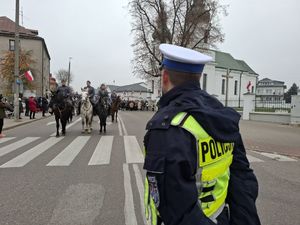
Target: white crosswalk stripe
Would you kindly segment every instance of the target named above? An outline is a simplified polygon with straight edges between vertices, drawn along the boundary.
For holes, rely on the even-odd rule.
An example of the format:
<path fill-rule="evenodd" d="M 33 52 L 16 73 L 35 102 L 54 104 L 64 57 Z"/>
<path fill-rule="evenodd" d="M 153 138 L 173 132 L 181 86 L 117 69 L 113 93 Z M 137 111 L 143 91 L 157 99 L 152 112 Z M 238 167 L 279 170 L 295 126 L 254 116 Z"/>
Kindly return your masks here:
<path fill-rule="evenodd" d="M 0 157 L 22 148 L 27 148 L 27 146 L 36 141 L 39 140 L 36 146 L 30 148 L 21 154 L 6 162 L 2 162 L 1 168 L 6 168 L 23 167 L 48 150 L 53 149 L 53 146 L 62 140 L 70 140 L 70 143 L 57 155 L 53 159 L 49 159 L 47 166 L 69 166 L 77 156 L 84 148 L 88 141 L 92 138 L 97 140 L 97 143 L 94 149 L 90 149 L 94 152 L 87 163 L 89 166 L 102 165 L 109 165 L 111 161 L 111 155 L 114 148 L 114 140 L 117 138 L 123 140 L 126 162 L 128 164 L 142 164 L 144 161 L 144 157 L 136 136 L 128 136 L 126 135 L 121 137 L 117 135 L 118 136 L 82 136 L 76 137 L 72 140 L 63 137 L 59 138 L 51 137 L 45 140 L 40 137 L 29 137 L 18 139 L 15 137 L 6 137 L 0 140 L 0 144 L 4 144 L 0 149 Z M 264 163 L 273 161 L 288 162 L 293 162 L 300 161 L 296 158 L 288 157 L 283 155 L 272 153 L 254 151 L 248 150 L 247 153 L 247 157 L 250 163 Z"/>
<path fill-rule="evenodd" d="M 141 149 L 135 136 L 124 136 L 124 144 L 126 160 L 126 163 L 142 163 L 144 162 L 144 158 Z"/>
<path fill-rule="evenodd" d="M 80 137 L 76 137 L 74 141 L 67 146 L 61 153 L 50 162 L 46 165 L 49 166 L 69 166 L 82 149 L 90 138 L 90 136 L 78 136 Z"/>
<path fill-rule="evenodd" d="M 264 161 L 251 155 L 247 154 L 248 161 L 251 163 L 254 162 L 262 162 Z"/>
<path fill-rule="evenodd" d="M 22 147 L 28 145 L 26 144 L 30 144 L 30 143 L 39 139 L 39 137 L 27 137 L 25 138 L 13 143 L 0 148 L 0 157 L 16 150 Z"/>
<path fill-rule="evenodd" d="M 110 163 L 110 159 L 113 142 L 114 137 L 112 136 L 103 136 L 98 143 L 94 152 L 88 164 L 89 165 L 107 165 Z"/>
<path fill-rule="evenodd" d="M 272 153 L 262 152 L 257 152 L 257 153 L 269 158 L 270 158 L 277 161 L 297 161 L 297 160 L 286 156 Z"/>
<path fill-rule="evenodd" d="M 27 151 L 15 158 L 0 166 L 0 168 L 4 168 L 21 167 L 25 165 L 38 156 L 56 144 L 64 138 L 58 138 L 52 137 L 37 145 L 31 149 Z"/>
<path fill-rule="evenodd" d="M 15 137 L 4 137 L 6 138 L 1 138 L 0 140 L 0 144 L 4 143 L 11 140 L 15 139 Z"/>

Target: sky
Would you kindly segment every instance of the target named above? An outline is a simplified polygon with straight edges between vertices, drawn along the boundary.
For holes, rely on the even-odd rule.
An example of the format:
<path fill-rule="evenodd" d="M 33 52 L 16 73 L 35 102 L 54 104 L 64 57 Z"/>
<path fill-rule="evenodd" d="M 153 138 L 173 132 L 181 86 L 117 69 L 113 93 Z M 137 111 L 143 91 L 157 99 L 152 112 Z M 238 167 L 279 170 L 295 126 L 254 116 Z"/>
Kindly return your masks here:
<path fill-rule="evenodd" d="M 69 57 L 71 57 L 71 71 L 74 75 L 74 80 L 72 84 L 76 90 L 85 85 L 85 81 L 89 79 L 94 87 L 98 87 L 102 83 L 120 85 L 135 83 L 142 81 L 133 76 L 132 69 L 133 48 L 131 46 L 133 39 L 131 32 L 131 17 L 128 12 L 128 0 L 101 1 L 97 0 L 19 0 L 23 14 L 23 27 L 39 30 L 39 35 L 45 39 L 51 58 L 51 71 L 54 75 L 59 69 L 68 69 Z M 234 58 L 243 60 L 255 71 L 260 75 L 258 79 L 267 78 L 284 81 L 289 88 L 294 82 L 300 87 L 300 73 L 298 69 L 300 65 L 300 12 L 300 0 L 219 0 L 223 3 L 228 5 L 228 16 L 220 18 L 220 24 L 225 35 L 225 41 L 217 45 L 218 50 L 230 53 Z M 6 16 L 13 20 L 15 19 L 15 0 L 0 0 L 0 16 Z M 20 21 L 22 26 L 22 17 Z"/>

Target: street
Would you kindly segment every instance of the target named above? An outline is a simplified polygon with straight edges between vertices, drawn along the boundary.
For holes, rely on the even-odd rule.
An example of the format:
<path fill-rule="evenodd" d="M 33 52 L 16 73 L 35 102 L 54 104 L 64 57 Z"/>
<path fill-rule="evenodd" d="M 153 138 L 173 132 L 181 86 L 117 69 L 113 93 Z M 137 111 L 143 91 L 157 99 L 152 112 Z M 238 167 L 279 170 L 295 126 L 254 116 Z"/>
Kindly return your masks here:
<path fill-rule="evenodd" d="M 0 225 L 102 225 L 141 225 L 146 224 L 143 214 L 143 182 L 144 178 L 142 146 L 146 123 L 152 116 L 154 112 L 119 111 L 119 119 L 117 123 L 113 123 L 108 119 L 107 133 L 99 135 L 99 129 L 98 118 L 94 118 L 92 134 L 82 134 L 80 117 L 75 117 L 68 127 L 66 137 L 55 138 L 56 129 L 53 116 L 5 131 L 7 137 L 0 140 Z M 262 224 L 268 225 L 279 224 L 277 225 L 298 224 L 300 220 L 300 165 L 299 161 L 300 151 L 300 127 L 292 127 L 284 125 L 246 121 L 241 121 L 240 125 L 242 134 L 247 150 L 247 155 L 253 169 L 259 181 L 259 194 L 257 205 Z"/>

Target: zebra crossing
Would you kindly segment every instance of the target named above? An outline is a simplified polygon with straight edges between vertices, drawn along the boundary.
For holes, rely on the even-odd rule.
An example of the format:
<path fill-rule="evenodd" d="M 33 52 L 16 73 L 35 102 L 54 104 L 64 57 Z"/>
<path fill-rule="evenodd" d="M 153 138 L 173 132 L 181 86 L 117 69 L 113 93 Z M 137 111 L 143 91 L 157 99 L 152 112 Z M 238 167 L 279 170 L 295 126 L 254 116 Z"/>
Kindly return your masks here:
<path fill-rule="evenodd" d="M 74 137 L 72 141 L 54 158 L 49 160 L 49 162 L 45 165 L 49 167 L 58 166 L 69 166 L 79 154 L 87 145 L 88 141 L 92 138 L 97 138 L 97 144 L 93 150 L 93 153 L 88 163 L 88 166 L 103 165 L 109 165 L 111 160 L 111 154 L 114 147 L 113 143 L 115 138 L 122 138 L 124 146 L 123 147 L 127 164 L 138 164 L 143 163 L 144 159 L 142 151 L 137 139 L 136 136 L 125 135 L 123 136 L 80 136 Z M 34 146 L 12 159 L 0 165 L 0 168 L 11 168 L 22 167 L 26 165 L 42 154 L 51 149 L 58 143 L 63 141 L 66 137 L 55 138 L 51 136 L 45 140 L 40 137 L 27 137 L 19 139 L 16 137 L 5 137 L 0 140 L 0 158 L 10 153 L 15 152 L 20 149 L 27 146 Z M 296 162 L 298 159 L 278 154 L 254 151 L 248 150 L 247 157 L 250 163 L 261 163 L 269 161 L 288 162 Z"/>

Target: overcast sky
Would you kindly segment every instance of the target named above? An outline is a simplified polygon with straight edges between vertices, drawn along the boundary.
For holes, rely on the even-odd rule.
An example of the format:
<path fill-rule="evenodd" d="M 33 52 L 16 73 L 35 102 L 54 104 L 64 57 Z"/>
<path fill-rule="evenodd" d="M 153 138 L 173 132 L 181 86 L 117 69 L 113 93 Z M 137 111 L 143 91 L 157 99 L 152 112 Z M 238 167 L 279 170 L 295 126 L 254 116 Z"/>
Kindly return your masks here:
<path fill-rule="evenodd" d="M 68 68 L 69 57 L 72 57 L 71 64 L 71 70 L 74 75 L 73 86 L 77 89 L 84 85 L 88 78 L 95 87 L 103 83 L 112 84 L 114 79 L 116 85 L 122 85 L 140 81 L 132 75 L 131 60 L 133 56 L 131 45 L 133 38 L 130 33 L 131 27 L 130 23 L 131 19 L 127 9 L 128 0 L 114 0 L 110 1 L 88 0 L 20 0 L 24 15 L 24 27 L 39 30 L 39 35 L 44 38 L 51 56 L 51 71 L 54 75 L 60 68 Z M 300 74 L 299 70 L 300 62 L 300 1 L 296 0 L 222 0 L 223 3 L 229 4 L 227 17 L 221 19 L 221 23 L 225 37 L 225 42 L 218 45 L 218 50 L 230 53 L 234 58 L 243 60 L 255 71 L 260 75 L 259 80 L 265 77 L 285 81 L 289 88 L 294 81 L 300 86 Z M 0 0 L 0 16 L 7 16 L 14 20 L 15 0 Z"/>

